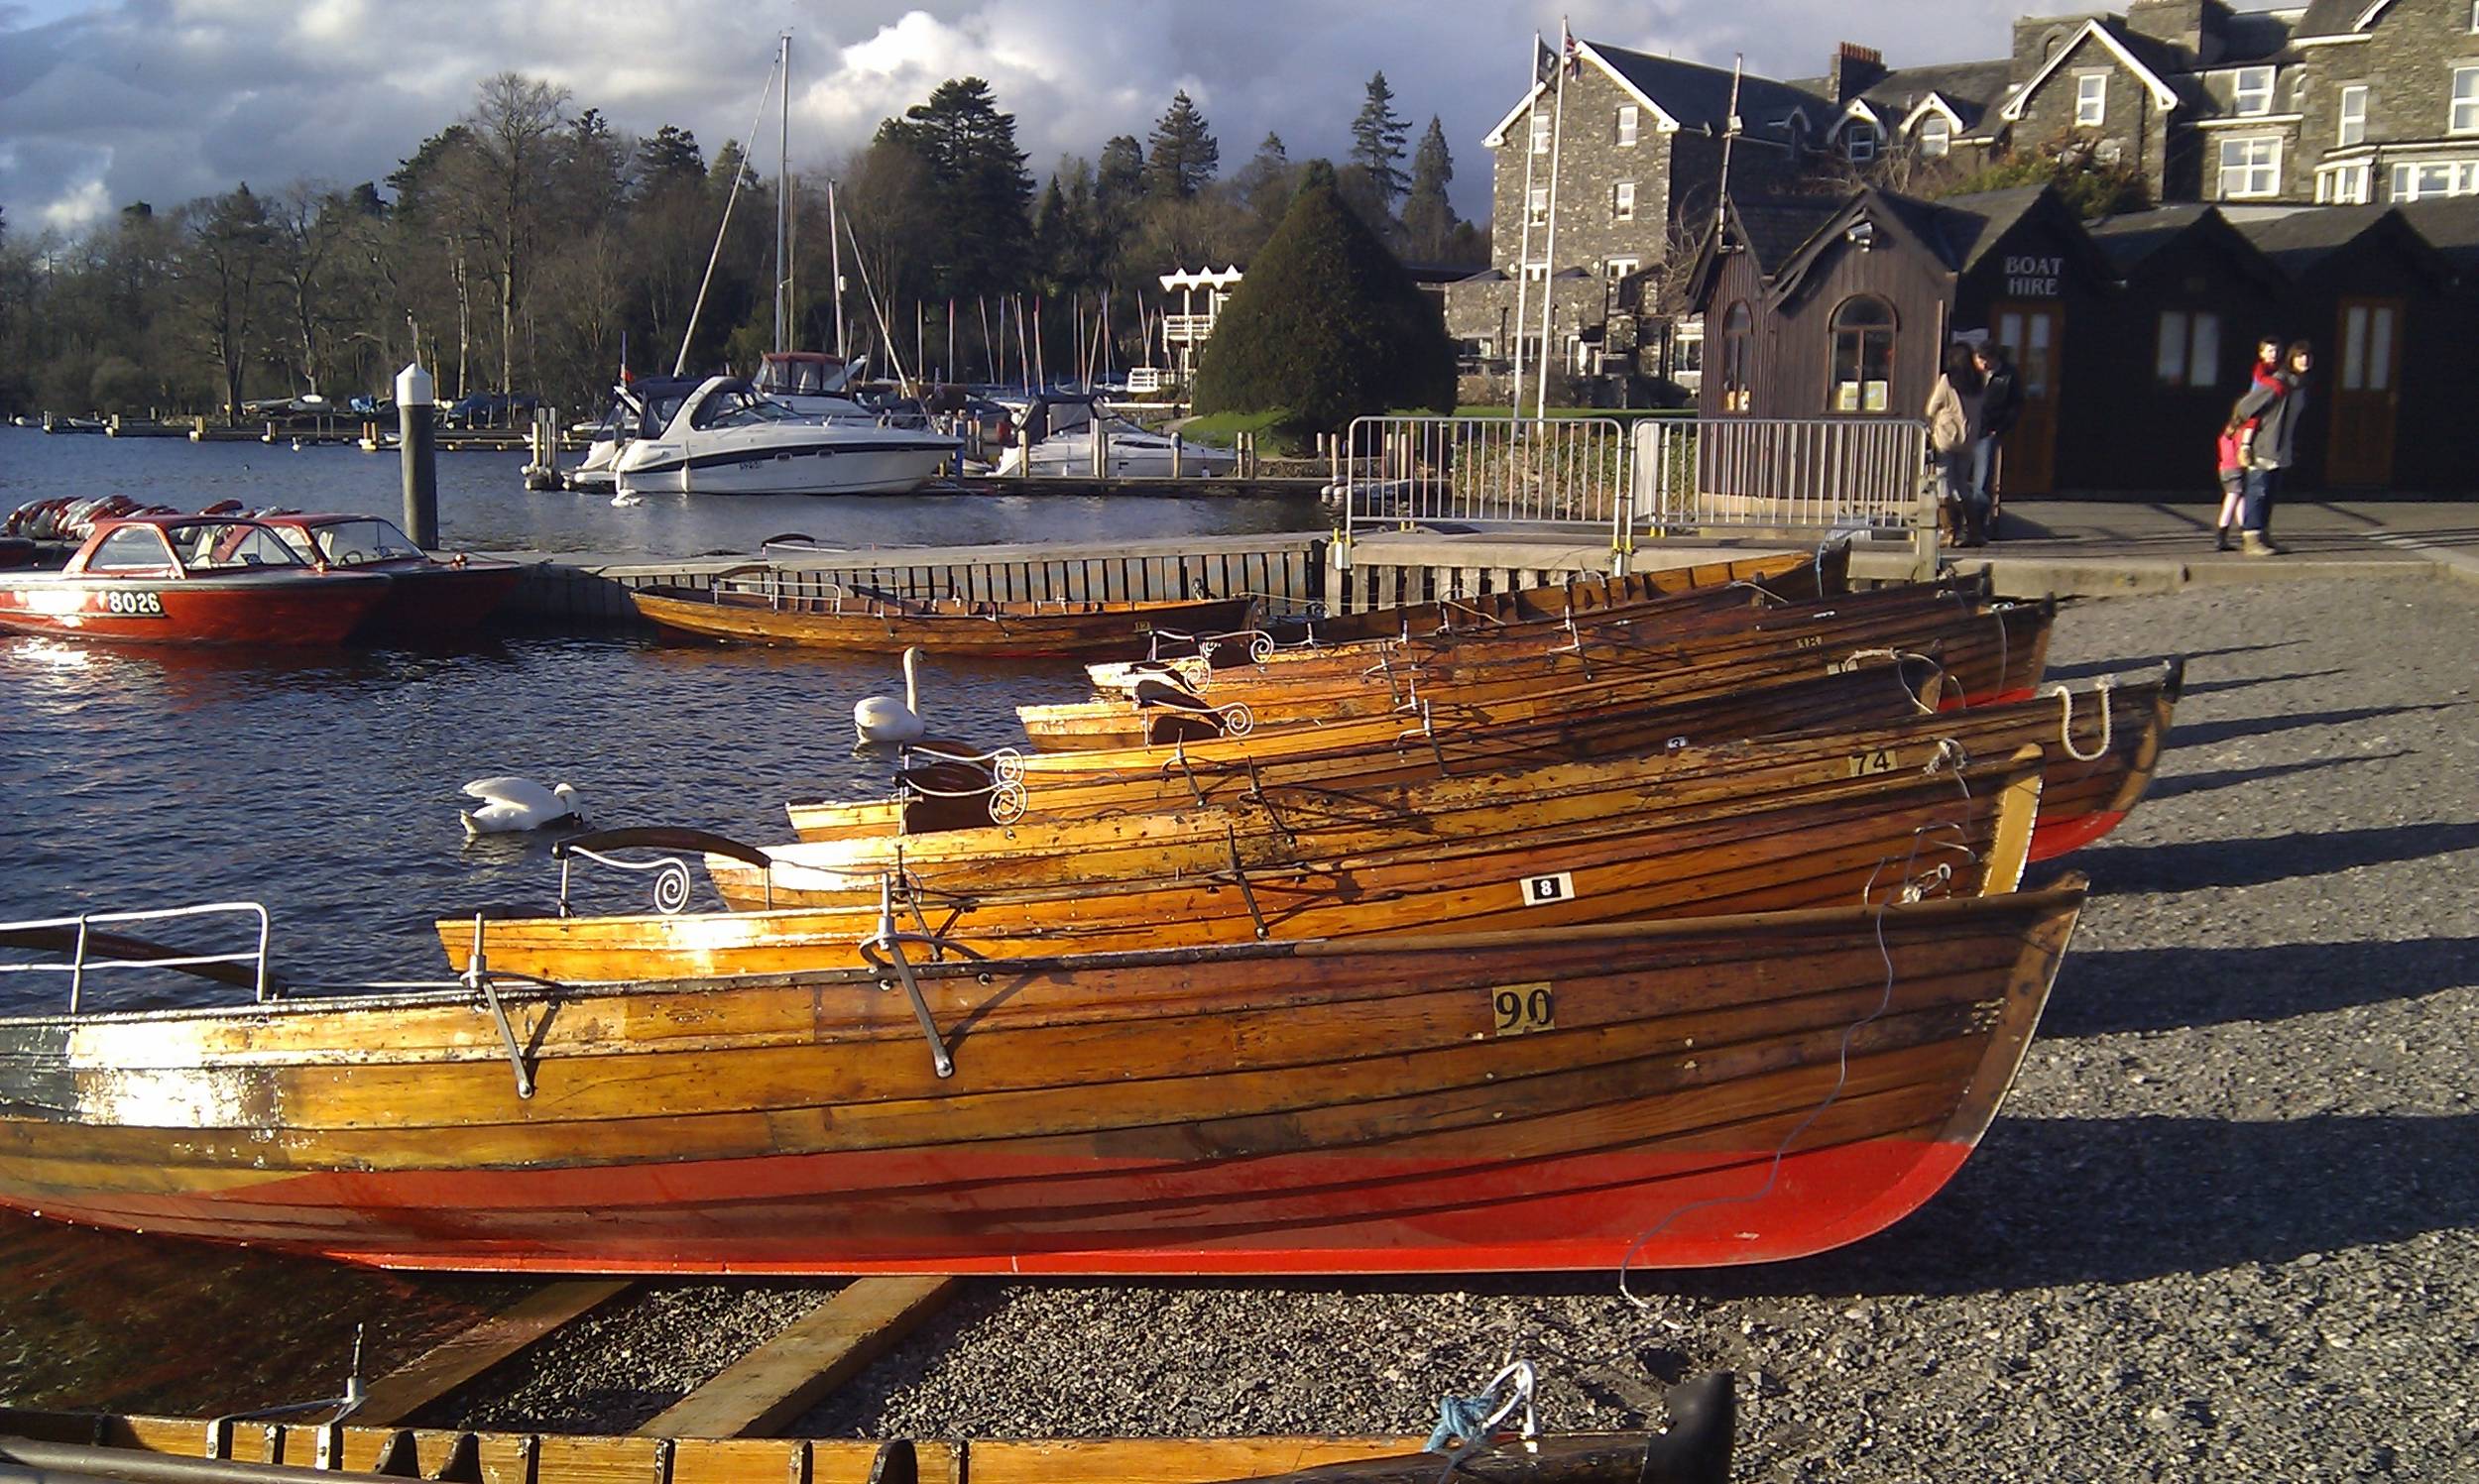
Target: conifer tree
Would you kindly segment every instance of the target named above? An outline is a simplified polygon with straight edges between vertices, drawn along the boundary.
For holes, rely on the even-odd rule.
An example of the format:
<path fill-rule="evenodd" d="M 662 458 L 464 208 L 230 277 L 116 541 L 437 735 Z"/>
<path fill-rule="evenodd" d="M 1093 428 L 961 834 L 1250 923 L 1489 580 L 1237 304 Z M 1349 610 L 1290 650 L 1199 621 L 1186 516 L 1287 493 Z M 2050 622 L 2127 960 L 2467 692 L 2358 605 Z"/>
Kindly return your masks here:
<path fill-rule="evenodd" d="M 1446 257 L 1456 221 L 1447 189 L 1453 178 L 1451 155 L 1439 118 L 1433 115 L 1414 155 L 1409 188 L 1401 215 L 1405 253 L 1416 262 L 1438 262 Z"/>
<path fill-rule="evenodd" d="M 1409 185 L 1401 165 L 1409 124 L 1393 112 L 1393 93 L 1381 69 L 1367 82 L 1363 107 L 1351 126 L 1354 140 L 1349 169 L 1342 182 L 1348 198 L 1380 230 L 1391 222 L 1394 205 Z"/>
<path fill-rule="evenodd" d="M 1200 366 L 1194 400 L 1200 412 L 1285 410 L 1291 426 L 1307 431 L 1339 428 L 1355 416 L 1413 406 L 1451 412 L 1455 394 L 1455 355 L 1437 300 L 1420 290 L 1373 230 L 1346 204 L 1331 165 L 1312 161 L 1284 220 L 1254 260 L 1221 315 Z"/>
<path fill-rule="evenodd" d="M 1020 281 L 1031 233 L 1029 211 L 1035 186 L 1015 142 L 1013 115 L 999 111 L 987 82 L 975 76 L 943 82 L 925 103 L 908 108 L 904 119 L 883 122 L 877 138 L 909 148 L 926 166 L 933 193 L 938 236 L 933 255 L 933 292 L 951 297 L 1005 290 Z"/>
<path fill-rule="evenodd" d="M 1183 88 L 1176 92 L 1170 106 L 1151 132 L 1145 174 L 1146 193 L 1157 198 L 1190 199 L 1214 180 L 1219 165 L 1219 148 L 1206 119 Z"/>
<path fill-rule="evenodd" d="M 1122 221 L 1128 208 L 1145 191 L 1145 165 L 1142 147 L 1132 136 L 1115 136 L 1105 143 L 1097 164 L 1097 201 L 1106 221 Z"/>

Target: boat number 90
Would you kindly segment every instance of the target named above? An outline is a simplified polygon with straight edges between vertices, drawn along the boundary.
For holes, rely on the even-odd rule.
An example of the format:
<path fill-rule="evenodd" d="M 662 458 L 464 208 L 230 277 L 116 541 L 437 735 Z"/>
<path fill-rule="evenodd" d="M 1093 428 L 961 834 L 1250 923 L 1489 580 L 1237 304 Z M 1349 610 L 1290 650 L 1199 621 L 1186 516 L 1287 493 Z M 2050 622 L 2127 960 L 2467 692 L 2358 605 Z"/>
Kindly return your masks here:
<path fill-rule="evenodd" d="M 1545 983 L 1497 987 L 1491 991 L 1494 1034 L 1502 1037 L 1555 1029 L 1555 1007 L 1552 987 Z"/>
<path fill-rule="evenodd" d="M 160 617 L 164 613 L 160 596 L 151 592 L 135 592 L 112 590 L 103 595 L 104 605 L 109 613 L 120 615 Z"/>

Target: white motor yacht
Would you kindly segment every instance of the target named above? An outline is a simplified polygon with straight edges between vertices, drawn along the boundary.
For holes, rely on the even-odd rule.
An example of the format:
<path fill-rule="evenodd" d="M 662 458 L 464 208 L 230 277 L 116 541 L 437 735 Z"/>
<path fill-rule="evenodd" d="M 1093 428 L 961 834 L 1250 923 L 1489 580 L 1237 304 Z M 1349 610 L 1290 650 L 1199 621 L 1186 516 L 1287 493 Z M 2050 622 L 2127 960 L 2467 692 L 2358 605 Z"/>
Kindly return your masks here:
<path fill-rule="evenodd" d="M 1106 410 L 1092 398 L 1065 398 L 1046 394 L 1034 398 L 1018 415 L 1029 437 L 1029 467 L 1025 467 L 1025 448 L 1007 446 L 993 470 L 995 476 L 1010 476 L 1022 471 L 1035 478 L 1088 478 L 1096 476 L 1149 479 L 1172 479 L 1175 447 L 1179 477 L 1218 477 L 1230 475 L 1237 467 L 1236 452 L 1143 429 L 1133 421 Z M 1095 429 L 1098 424 L 1107 442 L 1103 470 L 1096 471 Z"/>
<path fill-rule="evenodd" d="M 642 432 L 617 450 L 611 464 L 619 494 L 895 494 L 917 489 L 960 452 L 959 439 L 927 431 L 881 425 L 876 417 L 807 418 L 766 396 L 743 378 L 719 376 L 706 379 L 680 399 L 655 432 Z M 655 424 L 655 404 L 649 399 L 642 427 Z"/>

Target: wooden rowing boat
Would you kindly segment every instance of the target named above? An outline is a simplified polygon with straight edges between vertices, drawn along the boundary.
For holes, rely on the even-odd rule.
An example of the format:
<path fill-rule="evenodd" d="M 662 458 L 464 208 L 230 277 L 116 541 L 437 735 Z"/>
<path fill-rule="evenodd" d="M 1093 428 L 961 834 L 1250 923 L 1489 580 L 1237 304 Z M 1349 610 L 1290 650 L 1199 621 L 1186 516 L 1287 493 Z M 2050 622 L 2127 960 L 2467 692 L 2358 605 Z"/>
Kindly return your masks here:
<path fill-rule="evenodd" d="M 1041 751 L 1072 751 L 1232 739 L 1253 743 L 1281 734 L 1416 712 L 1420 706 L 1484 705 L 1554 693 L 1648 701 L 1725 672 L 1742 684 L 1762 676 L 1830 672 L 1867 654 L 1915 653 L 1933 657 L 1951 684 L 1949 699 L 1971 704 L 2029 694 L 2042 676 L 2054 605 L 1976 607 L 1932 590 L 1899 590 L 1789 610 L 1747 609 L 1737 623 L 1649 641 L 1594 642 L 1493 655 L 1465 654 L 1403 671 L 1346 674 L 1306 685 L 1249 687 L 1230 702 L 1221 691 L 1021 707 L 1016 712 L 1031 743 Z"/>
<path fill-rule="evenodd" d="M 701 637 L 891 654 L 911 646 L 938 653 L 998 657 L 1136 653 L 1157 630 L 1208 632 L 1248 628 L 1254 601 L 1246 598 L 1192 601 L 992 601 L 957 599 L 912 600 L 886 595 L 806 595 L 732 585 L 728 574 L 719 574 L 711 588 L 651 587 L 629 592 L 639 615 L 666 629 Z"/>
<path fill-rule="evenodd" d="M 1316 817 L 1321 801 L 1301 798 L 1257 809 L 1246 841 L 1223 811 L 1149 817 L 1146 826 L 1186 826 L 1191 836 L 1130 854 L 1147 873 L 1111 878 L 1087 873 L 1115 854 L 1077 841 L 1118 834 L 1114 821 L 1025 830 L 1019 843 L 933 837 L 960 847 L 937 860 L 873 871 L 865 859 L 803 866 L 797 845 L 767 869 L 719 856 L 706 862 L 731 912 L 439 922 L 450 963 L 468 969 L 478 936 L 488 968 L 568 982 L 853 968 L 885 951 L 861 945 L 884 934 L 910 933 L 934 950 L 998 959 L 1306 938 L 1340 939 L 1453 930 L 1528 929 L 1645 917 L 1700 916 L 1882 901 L 1923 890 L 1970 895 L 2012 890 L 2019 882 L 2039 802 L 2038 753 L 1948 769 L 1849 776 L 1842 757 L 1790 759 L 1586 794 L 1551 791 L 1418 813 L 1445 790 L 1425 789 L 1357 820 Z"/>
<path fill-rule="evenodd" d="M 136 1484 L 369 1484 L 413 1479 L 447 1484 L 1433 1484 L 1449 1461 L 1416 1436 L 1360 1435 L 882 1439 L 845 1437 L 608 1435 L 57 1411 L 0 1407 L 0 1464 L 62 1484 L 110 1478 Z M 1528 1441 L 1504 1435 L 1458 1463 L 1455 1476 L 1472 1484 L 1727 1484 L 1734 1415 L 1726 1372 L 1688 1382 L 1664 1398 L 1674 1421 L 1667 1432 L 1555 1432 Z"/>
<path fill-rule="evenodd" d="M 2083 899 L 2075 878 L 2053 890 L 1864 908 L 1406 939 L 1311 942 L 596 988 L 504 983 L 193 1008 L 0 1017 L 0 1204 L 70 1222 L 252 1244 L 387 1267 L 552 1272 L 1269 1274 L 1706 1266 L 1790 1259 L 1855 1241 L 1901 1218 L 1949 1180 L 1988 1124 L 2023 1058 Z"/>
<path fill-rule="evenodd" d="M 1009 749 L 967 760 L 920 748 L 910 751 L 895 798 L 857 801 L 793 800 L 786 808 L 800 840 L 911 835 L 1031 818 L 1065 818 L 1215 802 L 1272 780 L 1353 786 L 1476 772 L 1525 764 L 1634 755 L 1787 730 L 1895 720 L 1927 711 L 1937 675 L 1926 665 L 1874 658 L 1840 672 L 1744 682 L 1738 676 L 1706 674 L 1659 701 L 1613 700 L 1604 695 L 1554 693 L 1482 707 L 1433 707 L 1410 719 L 1388 717 L 1254 738 L 1076 752 L 1022 754 Z"/>

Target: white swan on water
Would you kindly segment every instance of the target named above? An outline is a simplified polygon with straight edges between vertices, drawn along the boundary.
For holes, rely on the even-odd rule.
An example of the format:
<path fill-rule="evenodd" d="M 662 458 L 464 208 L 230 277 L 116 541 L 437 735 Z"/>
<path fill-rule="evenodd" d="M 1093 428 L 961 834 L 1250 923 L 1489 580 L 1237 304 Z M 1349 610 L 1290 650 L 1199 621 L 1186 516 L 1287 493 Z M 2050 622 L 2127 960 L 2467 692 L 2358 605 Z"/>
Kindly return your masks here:
<path fill-rule="evenodd" d="M 462 787 L 463 794 L 485 802 L 480 809 L 459 812 L 468 836 L 533 830 L 565 822 L 582 823 L 578 791 L 564 782 L 548 789 L 531 780 L 514 776 L 498 776 L 471 781 Z"/>
<path fill-rule="evenodd" d="M 887 696 L 869 696 L 854 705 L 854 718 L 858 742 L 862 744 L 906 743 L 919 741 L 925 734 L 925 724 L 918 711 L 917 663 L 920 652 L 918 646 L 909 646 L 903 651 L 904 697 L 901 703 Z"/>

